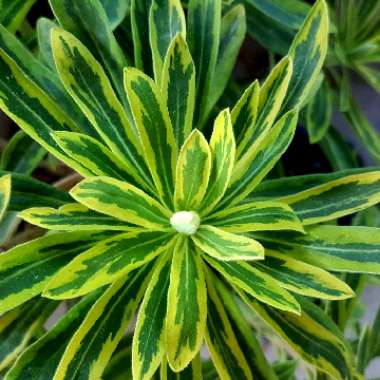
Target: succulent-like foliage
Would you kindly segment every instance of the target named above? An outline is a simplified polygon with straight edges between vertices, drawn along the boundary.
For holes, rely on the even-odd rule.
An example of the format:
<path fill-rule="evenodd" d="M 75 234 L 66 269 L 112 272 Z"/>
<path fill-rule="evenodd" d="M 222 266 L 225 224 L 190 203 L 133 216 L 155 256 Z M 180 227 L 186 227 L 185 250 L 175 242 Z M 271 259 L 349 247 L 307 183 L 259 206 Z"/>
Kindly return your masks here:
<path fill-rule="evenodd" d="M 105 9 L 99 1 L 50 1 L 60 26 L 40 25 L 52 34 L 44 58 L 52 61 L 50 66 L 42 64 L 29 54 L 5 28 L 0 28 L 0 106 L 31 138 L 84 177 L 68 194 L 20 174 L 0 172 L 0 210 L 19 211 L 24 220 L 52 232 L 0 254 L 0 335 L 5 343 L 13 342 L 10 355 L 17 356 L 29 339 L 14 342 L 7 328 L 15 321 L 28 329 L 39 329 L 59 300 L 82 297 L 52 329 L 44 334 L 20 355 L 5 379 L 93 379 L 110 378 L 120 359 L 113 355 L 119 345 L 126 348 L 121 359 L 131 362 L 133 380 L 160 378 L 202 379 L 200 349 L 205 342 L 220 379 L 278 379 L 264 357 L 246 315 L 257 315 L 311 365 L 336 379 L 351 379 L 355 374 L 350 350 L 334 322 L 306 297 L 328 300 L 344 300 L 355 295 L 351 287 L 331 272 L 380 273 L 380 236 L 377 229 L 322 224 L 370 207 L 380 201 L 380 170 L 360 169 L 330 174 L 264 180 L 292 142 L 300 110 L 315 89 L 326 54 L 329 22 L 325 1 L 317 0 L 297 34 L 287 55 L 275 65 L 263 83 L 252 82 L 232 109 L 214 110 L 224 89 L 246 29 L 231 26 L 244 20 L 244 8 L 238 4 L 222 15 L 221 0 L 189 0 L 186 17 L 180 0 L 153 1 L 148 13 L 145 1 L 132 0 L 131 17 L 135 68 L 112 34 L 122 17 Z M 135 315 L 137 319 L 132 338 L 124 336 Z M 32 325 L 29 319 L 37 314 L 42 303 L 47 305 Z M 0 357 L 4 366 L 11 362 L 10 356 Z M 38 304 L 32 298 L 42 295 Z"/>

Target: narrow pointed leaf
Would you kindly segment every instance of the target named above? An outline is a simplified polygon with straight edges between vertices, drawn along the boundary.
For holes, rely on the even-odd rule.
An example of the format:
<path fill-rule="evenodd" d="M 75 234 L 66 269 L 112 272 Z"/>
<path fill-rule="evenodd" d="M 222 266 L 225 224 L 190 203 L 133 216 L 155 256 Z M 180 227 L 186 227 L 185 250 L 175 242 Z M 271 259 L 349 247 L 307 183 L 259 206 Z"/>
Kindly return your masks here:
<path fill-rule="evenodd" d="M 265 246 L 278 252 L 284 255 L 330 271 L 361 273 L 372 273 L 376 274 L 380 273 L 380 229 L 369 227 L 343 226 L 321 226 L 307 228 L 307 234 L 302 236 L 295 236 L 288 233 L 265 234 L 259 237 L 255 235 Z"/>
<path fill-rule="evenodd" d="M 167 206 L 171 208 L 174 182 L 174 177 L 176 154 L 176 148 L 173 130 L 168 110 L 165 104 L 160 91 L 156 84 L 147 76 L 143 73 L 133 68 L 129 68 L 124 70 L 124 80 L 125 86 L 142 143 L 148 165 L 156 187 L 160 197 Z"/>
<path fill-rule="evenodd" d="M 149 21 L 150 43 L 152 52 L 154 76 L 156 83 L 161 84 L 162 73 L 165 57 L 168 51 L 170 45 L 177 33 L 181 34 L 184 39 L 186 38 L 186 30 L 185 15 L 180 0 L 152 0 L 149 17 Z"/>
<path fill-rule="evenodd" d="M 5 314 L 0 317 L 0 370 L 2 371 L 12 363 L 25 348 L 43 326 L 46 320 L 53 311 L 57 305 L 53 302 L 45 300 L 35 300 Z"/>
<path fill-rule="evenodd" d="M 200 249 L 209 255 L 219 260 L 227 261 L 246 260 L 258 260 L 264 258 L 264 250 L 261 244 L 255 240 L 242 236 L 233 234 L 214 227 L 206 225 L 202 225 L 192 237 L 193 240 Z"/>
<path fill-rule="evenodd" d="M 11 177 L 10 175 L 7 175 L 0 177 L 0 220 L 1 220 L 8 206 L 9 200 L 10 200 L 11 190 Z"/>
<path fill-rule="evenodd" d="M 202 365 L 201 359 L 199 353 L 185 369 L 180 372 L 174 372 L 170 367 L 166 359 L 164 357 L 160 369 L 160 380 L 203 380 Z"/>
<path fill-rule="evenodd" d="M 175 187 L 174 198 L 174 203 L 176 210 L 196 210 L 200 207 L 207 189 L 210 174 L 211 164 L 211 153 L 207 141 L 204 137 L 198 130 L 194 130 L 182 147 L 177 162 Z"/>
<path fill-rule="evenodd" d="M 84 180 L 74 187 L 70 192 L 74 199 L 91 209 L 130 223 L 148 228 L 157 229 L 164 229 L 169 227 L 170 212 L 162 206 L 154 199 L 149 196 L 139 189 L 129 184 L 109 177 L 93 177 Z"/>
<path fill-rule="evenodd" d="M 211 278 L 207 275 L 208 304 L 206 339 L 207 344 L 212 360 L 221 379 L 230 380 L 237 379 L 248 380 L 252 380 L 253 376 L 251 372 L 248 364 L 240 347 L 229 320 L 225 309 L 215 289 Z"/>
<path fill-rule="evenodd" d="M 296 110 L 293 110 L 283 116 L 275 125 L 256 148 L 248 151 L 238 162 L 235 167 L 230 186 L 227 191 L 225 196 L 218 207 L 220 209 L 227 204 L 231 205 L 236 204 L 247 196 L 262 180 L 274 166 L 279 159 L 286 150 L 290 143 L 294 135 L 297 123 L 298 114 Z"/>
<path fill-rule="evenodd" d="M 239 144 L 237 150 L 237 154 L 243 161 L 259 148 L 260 145 L 278 117 L 281 106 L 285 98 L 290 80 L 293 70 L 292 60 L 286 55 L 274 68 L 270 73 L 261 88 L 257 108 L 257 115 L 256 120 L 249 125 L 239 140 Z"/>
<path fill-rule="evenodd" d="M 174 249 L 170 275 L 170 283 L 168 293 L 168 300 L 166 324 L 166 349 L 169 363 L 171 368 L 177 372 L 185 369 L 194 358 L 200 349 L 203 340 L 207 314 L 207 294 L 201 258 L 190 239 L 186 237 L 181 237 L 177 239 Z"/>
<path fill-rule="evenodd" d="M 106 284 L 111 283 L 141 266 L 152 260 L 158 255 L 166 250 L 172 236 L 158 232 L 135 232 L 128 232 L 105 240 L 101 242 L 79 255 L 67 265 L 49 281 L 44 290 L 44 296 L 54 299 L 64 299 L 77 297 L 88 293 L 93 290 Z"/>
<path fill-rule="evenodd" d="M 36 1 L 37 0 L 2 0 L 0 4 L 0 23 L 10 30 L 11 32 L 15 33 L 19 28 L 22 24 L 29 11 Z"/>
<path fill-rule="evenodd" d="M 167 306 L 167 296 L 170 278 L 170 256 L 168 251 L 160 260 L 157 264 L 152 275 L 141 306 L 138 316 L 133 340 L 132 353 L 132 366 L 133 378 L 137 380 L 150 380 L 159 366 L 165 351 L 165 322 Z"/>
<path fill-rule="evenodd" d="M 243 4 L 238 4 L 230 9 L 221 19 L 221 24 L 219 48 L 215 68 L 215 72 L 212 78 L 212 82 L 211 86 L 212 90 L 210 94 L 211 99 L 208 102 L 208 112 L 212 109 L 222 95 L 231 76 L 232 71 L 235 65 L 237 57 L 246 34 L 245 10 Z"/>
<path fill-rule="evenodd" d="M 173 126 L 174 134 L 178 149 L 180 149 L 193 128 L 193 117 L 195 102 L 195 69 L 194 64 L 186 43 L 181 34 L 177 34 L 169 47 L 164 63 L 162 78 L 162 96 L 167 105 L 171 121 Z"/>
<path fill-rule="evenodd" d="M 55 65 L 54 60 L 51 43 L 51 38 L 50 38 L 52 30 L 58 26 L 54 21 L 46 18 L 42 17 L 37 20 L 36 27 L 38 43 L 39 53 L 40 60 L 51 68 L 55 71 Z"/>
<path fill-rule="evenodd" d="M 279 309 L 289 311 L 296 314 L 300 314 L 300 306 L 294 297 L 287 291 L 272 277 L 258 269 L 258 268 L 243 261 L 235 262 L 217 261 L 207 257 L 208 262 L 234 285 L 262 302 Z"/>
<path fill-rule="evenodd" d="M 328 46 L 329 22 L 327 5 L 324 0 L 318 0 L 311 9 L 304 23 L 301 27 L 294 39 L 289 51 L 289 55 L 293 61 L 293 74 L 289 84 L 289 89 L 282 107 L 282 113 L 286 112 L 297 106 L 301 106 L 305 101 L 312 90 L 319 76 L 326 54 Z"/>
<path fill-rule="evenodd" d="M 126 278 L 120 280 L 111 285 L 97 301 L 88 313 L 68 344 L 54 376 L 54 380 L 79 379 L 84 377 L 90 379 L 100 379 L 106 366 L 132 319 L 140 301 L 145 291 L 146 284 L 149 280 L 150 265 L 142 269 L 132 273 Z"/>
<path fill-rule="evenodd" d="M 374 172 L 350 175 L 304 190 L 298 193 L 280 198 L 281 202 L 289 204 L 301 220 L 304 225 L 314 224 L 338 218 L 367 208 L 374 205 L 380 201 L 380 171 L 372 171 Z"/>
<path fill-rule="evenodd" d="M 135 181 L 146 185 L 150 183 L 147 169 L 144 163 L 137 135 L 130 125 L 122 105 L 117 98 L 103 69 L 90 52 L 81 42 L 68 32 L 58 28 L 53 30 L 52 37 L 53 54 L 57 69 L 66 89 L 87 117 L 111 150 L 123 159 Z"/>
<path fill-rule="evenodd" d="M 221 16 L 221 0 L 190 0 L 188 8 L 188 38 L 190 50 L 196 67 L 196 104 L 198 105 L 195 118 L 195 124 L 198 129 L 201 129 L 204 122 L 207 117 L 208 104 L 210 95 L 212 88 L 211 86 L 217 60 L 220 38 Z"/>
<path fill-rule="evenodd" d="M 68 156 L 80 163 L 93 173 L 96 176 L 108 176 L 131 183 L 137 183 L 133 176 L 136 175 L 135 170 L 130 171 L 130 165 L 97 140 L 87 135 L 71 132 L 55 132 L 53 136 L 57 143 L 65 152 Z"/>
<path fill-rule="evenodd" d="M 337 328 L 332 328 L 333 323 L 325 313 L 315 305 L 302 301 L 302 315 L 298 316 L 292 313 L 282 312 L 259 303 L 251 297 L 247 296 L 242 296 L 246 301 L 263 320 L 270 326 L 298 353 L 308 362 L 312 364 L 334 378 L 341 380 L 352 378 L 351 358 L 347 347 L 340 333 L 336 332 Z"/>
<path fill-rule="evenodd" d="M 105 230 L 126 231 L 131 229 L 131 225 L 119 220 L 91 210 L 80 204 L 74 203 L 62 206 L 58 209 L 48 208 L 33 208 L 25 210 L 19 214 L 21 218 L 30 223 L 51 230 L 65 231 L 66 230 L 73 230 L 77 231 L 82 230 Z"/>
<path fill-rule="evenodd" d="M 346 299 L 354 296 L 354 292 L 342 281 L 328 272 L 317 267 L 305 263 L 301 261 L 290 258 L 272 251 L 266 250 L 264 261 L 256 265 L 260 270 L 274 277 L 284 288 L 305 296 L 318 298 L 335 300 Z"/>
<path fill-rule="evenodd" d="M 25 379 L 32 380 L 36 380 L 53 378 L 63 353 L 72 336 L 81 324 L 87 313 L 100 293 L 95 292 L 82 300 L 66 313 L 51 329 L 35 342 L 26 349 L 19 357 L 17 361 L 10 370 L 6 373 L 6 380 L 21 380 Z M 50 349 L 54 346 L 54 350 Z"/>
<path fill-rule="evenodd" d="M 98 232 L 67 232 L 65 233 L 48 235 L 28 242 L 20 245 L 0 255 L 0 314 L 17 306 L 39 294 L 53 275 L 77 255 L 86 250 L 105 235 Z"/>
<path fill-rule="evenodd" d="M 229 184 L 235 161 L 235 148 L 236 150 L 234 135 L 230 115 L 228 110 L 224 110 L 219 115 L 215 121 L 214 127 L 210 142 L 210 146 L 212 162 L 209 183 L 201 211 L 201 215 L 207 215 L 218 203 L 223 196 Z"/>
<path fill-rule="evenodd" d="M 252 202 L 230 208 L 214 213 L 207 218 L 206 222 L 214 226 L 233 233 L 267 230 L 293 230 L 303 232 L 303 227 L 297 216 L 289 206 L 284 203 L 272 201 L 262 202 Z"/>

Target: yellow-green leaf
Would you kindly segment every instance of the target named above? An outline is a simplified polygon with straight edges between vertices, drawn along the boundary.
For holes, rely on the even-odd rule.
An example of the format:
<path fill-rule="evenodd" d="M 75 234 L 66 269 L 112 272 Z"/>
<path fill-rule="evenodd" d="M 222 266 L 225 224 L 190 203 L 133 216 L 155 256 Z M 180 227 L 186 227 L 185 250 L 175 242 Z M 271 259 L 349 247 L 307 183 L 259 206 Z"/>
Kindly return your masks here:
<path fill-rule="evenodd" d="M 1 220 L 7 208 L 10 199 L 11 191 L 11 176 L 9 175 L 5 175 L 1 177 L 0 178 L 0 220 Z"/>

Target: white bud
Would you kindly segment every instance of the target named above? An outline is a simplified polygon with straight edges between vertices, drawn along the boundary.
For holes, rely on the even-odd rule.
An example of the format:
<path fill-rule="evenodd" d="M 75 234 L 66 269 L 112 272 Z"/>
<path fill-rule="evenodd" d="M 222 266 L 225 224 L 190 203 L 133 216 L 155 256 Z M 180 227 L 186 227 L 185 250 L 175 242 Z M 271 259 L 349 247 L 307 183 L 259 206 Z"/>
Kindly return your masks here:
<path fill-rule="evenodd" d="M 181 211 L 173 214 L 171 218 L 170 217 L 170 222 L 173 228 L 180 233 L 187 234 L 185 235 L 190 235 L 194 234 L 197 230 L 200 224 L 200 219 L 199 215 L 195 212 L 191 211 Z"/>

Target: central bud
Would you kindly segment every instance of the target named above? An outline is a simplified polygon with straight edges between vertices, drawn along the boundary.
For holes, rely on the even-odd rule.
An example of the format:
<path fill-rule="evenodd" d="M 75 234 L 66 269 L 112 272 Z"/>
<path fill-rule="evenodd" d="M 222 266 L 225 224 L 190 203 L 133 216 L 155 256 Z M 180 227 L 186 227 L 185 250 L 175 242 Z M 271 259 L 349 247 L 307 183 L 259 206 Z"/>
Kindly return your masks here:
<path fill-rule="evenodd" d="M 180 211 L 175 213 L 174 213 L 170 219 L 170 222 L 172 226 L 177 232 L 188 235 L 193 235 L 197 230 L 200 224 L 200 217 L 196 212 L 192 211 Z"/>

